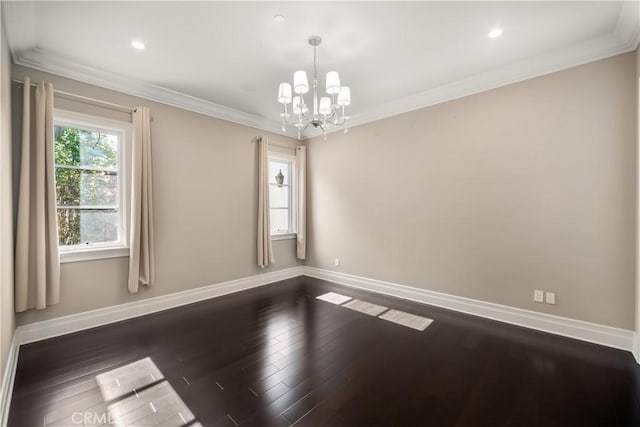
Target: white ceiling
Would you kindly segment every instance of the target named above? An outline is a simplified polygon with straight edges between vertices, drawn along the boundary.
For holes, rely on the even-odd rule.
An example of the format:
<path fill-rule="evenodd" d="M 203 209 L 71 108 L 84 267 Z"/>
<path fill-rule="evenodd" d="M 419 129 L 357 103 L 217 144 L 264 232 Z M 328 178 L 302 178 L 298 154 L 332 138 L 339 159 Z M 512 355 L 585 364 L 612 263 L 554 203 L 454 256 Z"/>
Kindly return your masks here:
<path fill-rule="evenodd" d="M 310 34 L 319 34 L 324 40 L 318 51 L 319 72 L 338 70 L 343 84 L 351 86 L 353 104 L 347 109 L 355 125 L 631 50 L 638 45 L 638 2 L 585 2 L 357 2 L 351 3 L 303 2 L 3 2 L 3 17 L 14 62 L 91 83 L 165 102 L 226 119 L 277 132 L 280 106 L 276 101 L 277 83 L 291 80 L 293 71 L 301 68 L 311 73 L 312 51 L 306 40 Z M 134 38 L 145 41 L 147 47 L 143 52 L 132 49 L 129 42 Z M 486 36 L 493 27 L 502 27 L 505 33 L 494 40 Z M 284 23 L 273 19 L 276 14 L 284 15 Z"/>

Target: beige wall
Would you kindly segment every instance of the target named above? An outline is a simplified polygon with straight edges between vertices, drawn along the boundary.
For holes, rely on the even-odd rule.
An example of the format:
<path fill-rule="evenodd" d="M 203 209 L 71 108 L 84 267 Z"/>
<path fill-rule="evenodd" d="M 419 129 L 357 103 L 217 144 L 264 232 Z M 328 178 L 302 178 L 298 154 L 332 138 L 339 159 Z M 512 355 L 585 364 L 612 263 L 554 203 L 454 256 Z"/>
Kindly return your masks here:
<path fill-rule="evenodd" d="M 635 344 L 636 358 L 640 363 L 640 165 L 640 77 L 640 47 L 638 47 L 635 53 L 636 61 L 636 112 L 635 116 L 636 120 L 636 142 L 637 158 L 636 163 L 637 167 L 636 190 L 636 296 L 635 300 L 636 308 L 636 322 L 635 324 L 636 338 Z"/>
<path fill-rule="evenodd" d="M 12 176 L 11 161 L 12 155 L 11 144 L 11 78 L 10 73 L 11 62 L 3 26 L 0 23 L 0 42 L 1 46 L 0 59 L 0 378 L 2 378 L 14 333 L 15 323 L 13 289 L 13 253 Z"/>
<path fill-rule="evenodd" d="M 354 128 L 348 134 L 334 133 L 325 142 L 317 138 L 309 143 L 309 265 L 477 299 L 631 329 L 634 325 L 634 264 L 636 147 L 635 53 L 630 53 Z M 24 68 L 13 67 L 15 78 L 48 79 L 59 89 L 127 105 L 150 105 L 153 117 L 155 194 L 157 218 L 158 285 L 131 296 L 126 290 L 126 258 L 62 264 L 62 304 L 46 310 L 18 315 L 19 325 L 261 273 L 255 265 L 255 146 L 251 141 L 260 131 Z M 274 242 L 277 261 L 274 269 L 296 265 L 294 240 Z M 120 115 L 102 109 L 60 99 L 56 106 L 111 117 Z M 533 303 L 533 288 L 557 292 L 556 306 Z M 292 139 L 270 135 L 275 141 L 295 145 Z M 334 257 L 340 257 L 343 266 L 333 267 Z"/>
<path fill-rule="evenodd" d="M 320 137 L 309 142 L 310 202 L 308 265 L 501 304 L 524 308 L 629 329 L 634 329 L 634 264 L 636 148 L 635 53 L 630 53 L 353 128 L 348 134 L 331 133 L 325 142 Z M 533 289 L 557 292 L 557 306 L 533 303 Z M 342 266 L 334 267 L 335 257 L 341 258 Z"/>
<path fill-rule="evenodd" d="M 127 290 L 127 257 L 62 264 L 61 278 L 61 304 L 42 311 L 31 311 L 17 315 L 18 324 L 22 324 L 180 291 L 293 266 L 300 264 L 295 257 L 295 240 L 275 241 L 274 245 L 276 264 L 264 270 L 257 267 L 255 246 L 257 201 L 257 150 L 252 138 L 264 133 L 258 130 L 84 84 L 74 81 L 20 67 L 13 67 L 14 78 L 22 79 L 27 75 L 34 80 L 46 79 L 53 82 L 56 89 L 130 106 L 149 105 L 152 113 L 152 123 L 156 241 L 157 284 L 149 288 L 142 288 L 138 295 L 130 295 Z M 55 107 L 118 118 L 124 115 L 57 97 Z M 295 146 L 296 140 L 267 134 L 274 141 Z"/>

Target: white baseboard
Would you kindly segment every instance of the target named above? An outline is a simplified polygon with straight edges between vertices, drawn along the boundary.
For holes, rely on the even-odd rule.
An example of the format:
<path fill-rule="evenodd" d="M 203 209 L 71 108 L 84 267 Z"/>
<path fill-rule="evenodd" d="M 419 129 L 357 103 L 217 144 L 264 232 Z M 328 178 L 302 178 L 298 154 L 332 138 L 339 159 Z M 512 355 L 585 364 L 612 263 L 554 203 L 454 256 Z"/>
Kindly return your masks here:
<path fill-rule="evenodd" d="M 240 291 L 303 275 L 303 266 L 289 268 L 220 283 L 119 305 L 107 307 L 29 324 L 20 326 L 16 330 L 16 343 L 20 345 L 120 321 L 157 312 L 168 309 Z"/>
<path fill-rule="evenodd" d="M 542 331 L 625 350 L 631 352 L 640 364 L 640 342 L 633 331 L 492 303 L 402 285 L 308 266 L 298 266 L 171 294 L 52 319 L 20 326 L 16 329 L 15 342 L 20 345 L 124 320 L 232 293 L 303 275 L 330 281 L 335 283 L 445 308 Z"/>
<path fill-rule="evenodd" d="M 4 427 L 7 426 L 10 404 L 12 396 L 19 350 L 19 346 L 17 341 L 15 333 L 11 343 L 10 351 L 8 355 L 4 372 L 2 378 L 2 382 L 0 385 L 0 425 Z"/>
<path fill-rule="evenodd" d="M 306 266 L 303 273 L 307 276 L 325 280 L 339 284 L 445 308 L 520 326 L 603 345 L 632 352 L 639 362 L 636 335 L 634 331 L 607 326 L 543 313 L 441 293 L 398 284 Z"/>

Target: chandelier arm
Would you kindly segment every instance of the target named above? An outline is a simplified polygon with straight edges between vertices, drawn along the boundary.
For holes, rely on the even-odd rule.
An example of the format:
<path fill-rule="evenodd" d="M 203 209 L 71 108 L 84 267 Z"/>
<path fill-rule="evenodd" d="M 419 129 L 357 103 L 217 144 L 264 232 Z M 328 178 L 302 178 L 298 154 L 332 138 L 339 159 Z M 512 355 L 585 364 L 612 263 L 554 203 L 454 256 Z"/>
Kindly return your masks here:
<path fill-rule="evenodd" d="M 313 116 L 309 116 L 303 112 L 299 114 L 297 114 L 289 115 L 285 117 L 286 122 L 290 125 L 294 125 L 297 123 L 305 122 L 309 121 L 309 122 L 313 120 Z M 293 121 L 289 119 L 289 117 L 293 117 L 295 118 Z"/>
<path fill-rule="evenodd" d="M 290 116 L 289 117 L 295 117 L 295 121 L 292 121 L 287 117 L 285 117 L 287 124 L 292 125 L 303 122 L 311 122 L 316 119 L 312 116 L 303 113 L 298 115 Z M 328 124 L 335 125 L 339 125 L 343 124 L 341 119 L 338 113 L 338 110 L 333 110 L 330 115 L 323 116 L 323 121 Z"/>

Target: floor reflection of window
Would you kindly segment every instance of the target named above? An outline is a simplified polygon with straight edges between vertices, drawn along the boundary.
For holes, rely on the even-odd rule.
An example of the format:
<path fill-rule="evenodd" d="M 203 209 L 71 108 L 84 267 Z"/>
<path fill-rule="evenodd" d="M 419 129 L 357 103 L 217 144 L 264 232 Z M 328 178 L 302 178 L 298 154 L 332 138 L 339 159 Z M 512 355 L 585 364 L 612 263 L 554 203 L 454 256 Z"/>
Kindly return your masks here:
<path fill-rule="evenodd" d="M 93 414 L 97 421 L 101 421 L 106 424 L 118 426 L 177 426 L 194 425 L 195 417 L 150 358 L 148 357 L 96 376 L 96 380 L 103 398 L 107 405 L 107 411 L 103 414 Z M 90 414 L 83 414 L 83 424 L 91 424 Z"/>

